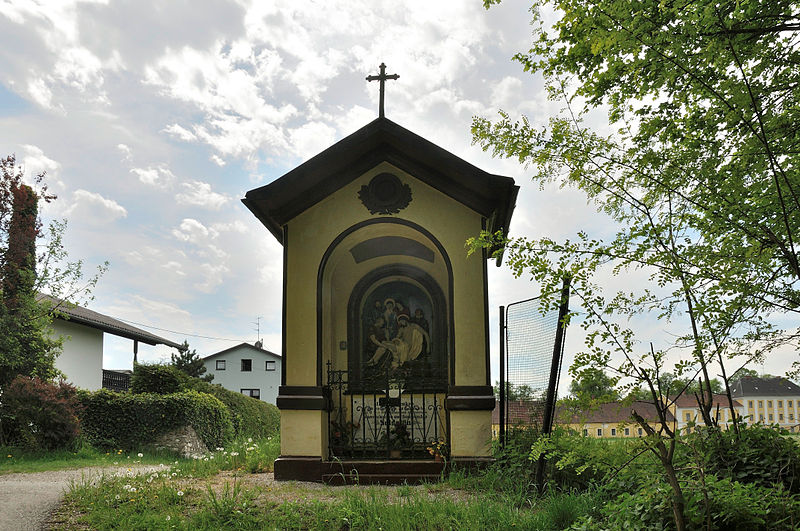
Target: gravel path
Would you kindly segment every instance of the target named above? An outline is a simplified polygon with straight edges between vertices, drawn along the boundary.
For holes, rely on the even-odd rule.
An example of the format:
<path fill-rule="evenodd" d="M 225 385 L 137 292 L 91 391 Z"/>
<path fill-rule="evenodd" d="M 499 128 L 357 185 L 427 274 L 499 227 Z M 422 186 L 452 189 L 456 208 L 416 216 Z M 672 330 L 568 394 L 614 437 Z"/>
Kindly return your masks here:
<path fill-rule="evenodd" d="M 0 531 L 39 531 L 47 521 L 50 515 L 57 507 L 64 493 L 72 483 L 117 473 L 124 474 L 130 470 L 137 474 L 167 468 L 155 466 L 138 466 L 134 467 L 95 467 L 67 470 L 0 475 Z"/>

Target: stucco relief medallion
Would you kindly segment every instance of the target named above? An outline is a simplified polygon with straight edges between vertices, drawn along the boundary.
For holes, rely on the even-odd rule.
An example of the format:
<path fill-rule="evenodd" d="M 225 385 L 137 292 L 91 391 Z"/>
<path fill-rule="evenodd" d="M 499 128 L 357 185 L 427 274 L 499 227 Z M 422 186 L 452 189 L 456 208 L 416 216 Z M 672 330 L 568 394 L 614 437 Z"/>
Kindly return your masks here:
<path fill-rule="evenodd" d="M 410 203 L 412 199 L 412 194 L 409 185 L 402 183 L 396 175 L 386 172 L 377 175 L 371 179 L 367 185 L 362 186 L 358 194 L 361 201 L 371 214 L 394 214 L 407 207 Z"/>

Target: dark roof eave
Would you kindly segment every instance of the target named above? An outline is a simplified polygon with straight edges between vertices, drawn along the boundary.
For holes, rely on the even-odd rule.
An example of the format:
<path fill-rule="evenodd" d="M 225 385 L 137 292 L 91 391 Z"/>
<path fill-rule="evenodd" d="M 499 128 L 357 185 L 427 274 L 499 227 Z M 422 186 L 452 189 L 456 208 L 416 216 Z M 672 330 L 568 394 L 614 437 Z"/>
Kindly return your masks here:
<path fill-rule="evenodd" d="M 85 319 L 78 316 L 69 315 L 60 310 L 65 315 L 56 317 L 62 320 L 79 324 L 100 330 L 107 333 L 128 339 L 140 342 L 154 346 L 159 344 L 163 344 L 170 347 L 180 349 L 182 345 L 154 335 L 148 334 L 138 334 L 134 332 L 124 330 L 89 319 Z"/>
<path fill-rule="evenodd" d="M 300 213 L 382 161 L 386 161 L 421 180 L 486 217 L 495 219 L 489 230 L 507 232 L 519 188 L 510 177 L 490 174 L 386 118 L 378 118 L 285 174 L 271 183 L 247 192 L 242 202 L 276 238 L 283 244 L 283 225 Z"/>

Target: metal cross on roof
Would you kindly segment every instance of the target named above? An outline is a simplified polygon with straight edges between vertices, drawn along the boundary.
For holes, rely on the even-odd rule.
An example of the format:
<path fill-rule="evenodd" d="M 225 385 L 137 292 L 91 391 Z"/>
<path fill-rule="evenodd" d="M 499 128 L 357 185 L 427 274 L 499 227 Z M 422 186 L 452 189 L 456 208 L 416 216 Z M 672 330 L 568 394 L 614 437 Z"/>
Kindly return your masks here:
<path fill-rule="evenodd" d="M 387 80 L 395 80 L 399 78 L 399 75 L 395 74 L 387 75 L 385 72 L 386 65 L 383 63 L 380 64 L 380 75 L 371 75 L 366 77 L 366 81 L 380 81 L 380 87 L 379 112 L 379 117 L 384 117 L 384 104 L 385 82 Z"/>

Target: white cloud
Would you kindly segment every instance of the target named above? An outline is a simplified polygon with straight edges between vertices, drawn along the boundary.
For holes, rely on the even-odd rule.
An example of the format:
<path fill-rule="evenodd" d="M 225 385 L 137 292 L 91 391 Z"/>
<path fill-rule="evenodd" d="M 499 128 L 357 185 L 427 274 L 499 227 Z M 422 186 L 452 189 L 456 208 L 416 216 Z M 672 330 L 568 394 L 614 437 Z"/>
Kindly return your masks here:
<path fill-rule="evenodd" d="M 185 192 L 177 194 L 176 199 L 178 203 L 188 205 L 198 206 L 214 210 L 218 210 L 231 199 L 227 196 L 212 191 L 210 184 L 198 181 L 189 181 L 180 185 Z"/>
<path fill-rule="evenodd" d="M 336 138 L 336 130 L 332 127 L 321 122 L 307 122 L 298 128 L 291 130 L 289 134 L 291 147 L 293 152 L 303 159 L 307 159 L 317 154 L 325 149 L 335 142 Z"/>
<path fill-rule="evenodd" d="M 183 219 L 178 229 L 173 229 L 172 233 L 174 237 L 182 241 L 198 244 L 205 243 L 216 238 L 218 234 L 216 230 L 208 228 L 196 219 L 187 218 Z"/>
<path fill-rule="evenodd" d="M 117 149 L 121 152 L 123 156 L 123 160 L 128 162 L 132 161 L 132 152 L 131 148 L 127 145 L 122 143 L 117 144 Z"/>
<path fill-rule="evenodd" d="M 74 192 L 72 196 L 72 204 L 66 209 L 65 214 L 70 219 L 74 219 L 84 223 L 95 224 L 108 223 L 127 216 L 127 210 L 115 201 L 111 199 L 104 198 L 102 195 L 85 190 L 79 189 Z"/>
<path fill-rule="evenodd" d="M 146 168 L 133 168 L 129 171 L 136 175 L 142 183 L 153 186 L 164 187 L 170 184 L 175 178 L 174 174 L 166 166 L 161 165 L 159 166 L 150 166 Z"/>
<path fill-rule="evenodd" d="M 163 131 L 182 140 L 187 141 L 194 141 L 197 137 L 192 132 L 177 124 L 171 124 L 163 129 Z"/>
<path fill-rule="evenodd" d="M 52 100 L 53 95 L 44 78 L 39 77 L 39 78 L 28 79 L 28 94 L 36 103 L 45 108 L 49 109 L 53 109 Z"/>
<path fill-rule="evenodd" d="M 216 155 L 212 155 L 209 159 L 220 167 L 224 167 L 226 165 L 226 161 L 218 156 Z"/>

